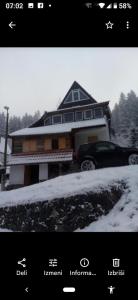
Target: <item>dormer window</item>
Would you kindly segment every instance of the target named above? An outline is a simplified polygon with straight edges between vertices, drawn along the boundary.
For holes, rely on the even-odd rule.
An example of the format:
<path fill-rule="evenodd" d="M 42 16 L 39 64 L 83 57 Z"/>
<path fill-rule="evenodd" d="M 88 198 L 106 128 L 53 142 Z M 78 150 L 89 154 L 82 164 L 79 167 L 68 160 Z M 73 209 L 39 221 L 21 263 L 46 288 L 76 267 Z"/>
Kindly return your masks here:
<path fill-rule="evenodd" d="M 92 119 L 92 110 L 88 110 L 84 111 L 84 119 L 87 120 Z"/>
<path fill-rule="evenodd" d="M 103 116 L 103 112 L 102 108 L 99 107 L 99 108 L 94 109 L 94 112 L 95 118 L 102 118 Z"/>
<path fill-rule="evenodd" d="M 61 124 L 62 122 L 62 115 L 56 115 L 52 117 L 53 124 Z"/>
<path fill-rule="evenodd" d="M 73 91 L 72 89 L 66 98 L 64 102 L 65 103 L 80 101 L 82 101 L 88 99 L 88 96 L 80 89 L 74 89 Z"/>
<path fill-rule="evenodd" d="M 67 112 L 69 113 L 64 113 L 64 122 L 73 122 L 74 120 L 74 113 L 72 112 Z"/>
<path fill-rule="evenodd" d="M 74 101 L 79 101 L 80 99 L 79 94 L 79 90 L 73 90 L 72 93 L 73 93 L 73 97 Z"/>
<path fill-rule="evenodd" d="M 76 117 L 76 121 L 82 121 L 83 119 L 83 112 L 81 111 L 76 111 L 75 114 Z"/>

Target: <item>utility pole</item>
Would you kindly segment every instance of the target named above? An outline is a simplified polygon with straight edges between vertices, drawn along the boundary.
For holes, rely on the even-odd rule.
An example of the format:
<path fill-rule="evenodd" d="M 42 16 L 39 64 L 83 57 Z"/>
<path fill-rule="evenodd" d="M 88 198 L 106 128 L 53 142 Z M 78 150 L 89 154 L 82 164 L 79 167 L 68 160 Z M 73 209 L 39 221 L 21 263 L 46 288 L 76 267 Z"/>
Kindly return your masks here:
<path fill-rule="evenodd" d="M 1 190 L 5 190 L 6 178 L 7 161 L 7 150 L 8 134 L 8 129 L 9 115 L 9 111 L 8 113 L 9 108 L 8 106 L 4 106 L 4 108 L 7 112 L 6 117 L 6 123 L 5 136 L 5 140 L 4 155 L 4 164 L 3 162 L 4 169 L 4 173 L 2 175 Z"/>

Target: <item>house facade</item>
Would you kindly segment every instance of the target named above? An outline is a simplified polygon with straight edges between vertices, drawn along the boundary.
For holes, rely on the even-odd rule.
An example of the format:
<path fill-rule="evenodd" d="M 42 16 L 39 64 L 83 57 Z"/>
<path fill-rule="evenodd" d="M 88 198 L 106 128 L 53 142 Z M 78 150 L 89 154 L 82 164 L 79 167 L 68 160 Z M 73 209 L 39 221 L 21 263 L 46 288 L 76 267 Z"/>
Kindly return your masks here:
<path fill-rule="evenodd" d="M 110 138 L 110 118 L 109 101 L 99 103 L 82 87 L 75 81 L 63 99 L 57 110 L 49 112 L 45 112 L 42 117 L 28 128 L 22 129 L 12 133 L 10 136 L 12 139 L 12 153 L 8 163 L 11 167 L 10 176 L 10 185 L 17 185 L 21 186 L 28 185 L 46 180 L 60 175 L 69 173 L 73 160 L 74 155 L 81 144 L 103 140 L 108 141 Z"/>

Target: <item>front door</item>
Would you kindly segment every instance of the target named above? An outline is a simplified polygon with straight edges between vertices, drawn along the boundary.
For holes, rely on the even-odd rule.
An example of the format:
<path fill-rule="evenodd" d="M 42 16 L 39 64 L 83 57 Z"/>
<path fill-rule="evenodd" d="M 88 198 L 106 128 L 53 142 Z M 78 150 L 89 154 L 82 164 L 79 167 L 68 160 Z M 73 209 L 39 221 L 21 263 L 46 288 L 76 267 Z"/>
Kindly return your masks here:
<path fill-rule="evenodd" d="M 24 184 L 25 186 L 37 183 L 39 182 L 39 165 L 26 165 L 25 168 L 24 180 Z"/>
<path fill-rule="evenodd" d="M 55 178 L 55 177 L 59 176 L 59 164 L 53 164 L 55 163 L 51 164 L 53 163 L 49 164 L 48 165 L 48 169 L 49 179 Z"/>

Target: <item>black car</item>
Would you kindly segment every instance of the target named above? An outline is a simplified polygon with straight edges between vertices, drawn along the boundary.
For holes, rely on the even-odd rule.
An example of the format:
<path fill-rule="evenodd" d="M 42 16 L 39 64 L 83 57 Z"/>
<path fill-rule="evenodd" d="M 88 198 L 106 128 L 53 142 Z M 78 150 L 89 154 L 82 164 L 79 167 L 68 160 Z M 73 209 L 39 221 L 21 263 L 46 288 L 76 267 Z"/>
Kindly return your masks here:
<path fill-rule="evenodd" d="M 105 167 L 117 166 L 130 165 L 138 164 L 138 149 L 134 148 L 130 148 L 122 147 L 111 142 L 103 141 L 98 141 L 100 142 L 84 144 L 79 147 L 76 157 L 77 161 L 80 165 L 82 171 L 91 170 L 98 168 Z"/>

